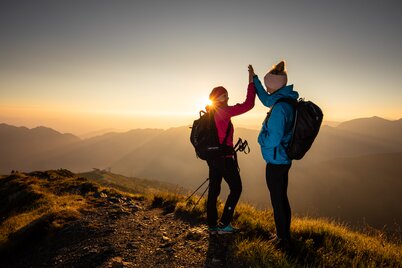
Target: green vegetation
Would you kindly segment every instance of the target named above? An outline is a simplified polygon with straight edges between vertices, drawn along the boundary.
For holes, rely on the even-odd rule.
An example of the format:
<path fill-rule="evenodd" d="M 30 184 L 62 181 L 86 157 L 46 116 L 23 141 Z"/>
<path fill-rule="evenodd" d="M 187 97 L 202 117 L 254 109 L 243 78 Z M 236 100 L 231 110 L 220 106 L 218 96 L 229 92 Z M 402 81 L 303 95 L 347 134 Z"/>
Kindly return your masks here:
<path fill-rule="evenodd" d="M 340 224 L 323 219 L 293 218 L 291 227 L 292 237 L 292 246 L 289 252 L 283 252 L 275 248 L 274 244 L 268 240 L 270 233 L 274 233 L 275 229 L 272 210 L 258 210 L 247 204 L 239 204 L 236 210 L 233 224 L 241 230 L 232 246 L 231 253 L 235 263 L 243 263 L 248 267 L 402 267 L 402 245 L 391 243 L 385 240 L 383 235 L 379 234 L 373 236 L 352 231 Z M 175 214 L 183 218 L 197 218 L 200 222 L 206 219 L 205 198 L 194 208 L 195 197 L 186 202 L 183 196 L 167 193 L 153 196 L 158 204 L 176 204 Z M 224 205 L 220 202 L 219 207 L 220 214 Z"/>
<path fill-rule="evenodd" d="M 112 173 L 105 170 L 94 169 L 94 171 L 77 174 L 91 181 L 106 187 L 110 187 L 126 192 L 130 193 L 151 194 L 162 191 L 176 192 L 178 191 L 183 192 L 183 189 L 175 185 L 169 183 L 152 180 L 142 179 L 131 177 L 126 177 L 122 175 Z"/>
<path fill-rule="evenodd" d="M 97 190 L 96 186 L 85 181 L 75 180 L 74 175 L 68 171 L 60 170 L 61 171 L 43 172 L 36 172 L 29 174 L 19 173 L 0 179 L 0 202 L 2 205 L 0 208 L 0 215 L 2 219 L 0 227 L 0 245 L 4 245 L 8 240 L 10 235 L 14 234 L 19 230 L 27 230 L 40 222 L 48 219 L 48 215 L 52 215 L 53 220 L 49 223 L 51 228 L 57 228 L 62 226 L 64 220 L 79 217 L 79 210 L 84 209 L 87 205 L 85 199 L 81 196 L 92 190 Z M 59 184 L 51 183 L 52 180 L 58 180 Z"/>
<path fill-rule="evenodd" d="M 178 192 L 157 190 L 154 183 L 146 182 L 134 189 L 126 180 L 127 185 L 120 186 L 119 190 L 102 186 L 92 181 L 98 181 L 106 185 L 106 177 L 110 179 L 114 175 L 105 172 L 91 175 L 103 176 L 89 180 L 74 174 L 67 170 L 55 170 L 43 172 L 16 173 L 0 178 L 0 257 L 17 252 L 25 252 L 20 248 L 32 246 L 41 238 L 52 236 L 57 238 L 57 232 L 65 226 L 78 220 L 85 213 L 90 213 L 96 206 L 113 199 L 147 199 L 152 207 L 161 207 L 167 213 L 174 212 L 176 217 L 198 224 L 205 223 L 206 215 L 206 199 L 202 199 L 197 203 L 199 197 L 195 196 L 186 201 L 186 197 Z M 367 234 L 355 232 L 340 224 L 325 219 L 293 218 L 291 227 L 292 237 L 292 247 L 287 253 L 280 250 L 268 239 L 275 230 L 272 211 L 268 210 L 258 210 L 249 204 L 239 203 L 232 223 L 241 230 L 229 245 L 229 256 L 233 263 L 247 267 L 402 267 L 402 247 L 400 243 L 390 243 L 379 231 L 375 234 Z M 222 213 L 223 204 L 219 201 L 219 212 Z M 128 188 L 131 193 L 120 192 Z"/>
<path fill-rule="evenodd" d="M 14 173 L 9 176 L 1 176 L 0 182 L 0 255 L 10 252 L 14 252 L 16 248 L 27 247 L 39 240 L 53 235 L 64 226 L 80 218 L 83 212 L 92 210 L 95 203 L 100 201 L 98 197 L 103 194 L 109 197 L 117 196 L 118 197 L 123 195 L 120 191 L 100 186 L 74 174 L 67 170 L 61 169 L 43 172 L 21 173 Z M 134 199 L 138 199 L 142 196 L 124 193 L 124 195 Z"/>

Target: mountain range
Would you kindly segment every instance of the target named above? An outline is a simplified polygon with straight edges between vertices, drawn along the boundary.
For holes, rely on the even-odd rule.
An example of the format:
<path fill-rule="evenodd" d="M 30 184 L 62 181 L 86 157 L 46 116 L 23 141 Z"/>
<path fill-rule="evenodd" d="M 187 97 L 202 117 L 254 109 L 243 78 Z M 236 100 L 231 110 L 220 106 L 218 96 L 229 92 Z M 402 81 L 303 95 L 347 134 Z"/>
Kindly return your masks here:
<path fill-rule="evenodd" d="M 378 228 L 402 223 L 402 209 L 394 204 L 402 203 L 401 191 L 402 157 L 402 119 L 393 121 L 376 117 L 353 120 L 341 123 L 335 127 L 323 125 L 313 146 L 303 160 L 294 162 L 290 174 L 289 195 L 294 211 L 300 214 L 326 216 L 352 223 L 367 223 Z M 208 169 L 206 163 L 196 158 L 193 147 L 189 141 L 190 130 L 189 126 L 166 129 L 137 129 L 122 133 L 110 133 L 86 139 L 81 139 L 71 134 L 63 134 L 51 129 L 42 127 L 30 129 L 0 124 L 0 174 L 6 174 L 13 170 L 25 171 L 66 168 L 76 172 L 85 172 L 93 168 L 110 169 L 114 172 L 131 177 L 147 178 L 176 184 L 191 190 L 199 186 L 208 176 Z M 258 130 L 235 128 L 235 142 L 238 136 L 248 140 L 251 150 L 248 155 L 238 154 L 243 186 L 242 200 L 251 202 L 259 207 L 270 207 L 268 192 L 265 182 L 265 164 L 262 159 L 257 141 Z M 224 185 L 222 198 L 227 194 L 227 189 Z"/>

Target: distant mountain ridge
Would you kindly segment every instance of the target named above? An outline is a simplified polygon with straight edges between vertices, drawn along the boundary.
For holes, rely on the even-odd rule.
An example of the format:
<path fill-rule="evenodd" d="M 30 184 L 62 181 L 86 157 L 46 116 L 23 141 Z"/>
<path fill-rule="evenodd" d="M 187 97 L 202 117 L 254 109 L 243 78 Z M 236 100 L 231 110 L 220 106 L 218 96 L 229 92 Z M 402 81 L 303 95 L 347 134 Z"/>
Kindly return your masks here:
<path fill-rule="evenodd" d="M 39 148 L 42 150 L 27 150 L 28 145 L 13 148 L 10 143 L 6 153 L 0 155 L 0 173 L 7 174 L 12 169 L 24 171 L 43 169 L 67 168 L 75 172 L 84 172 L 94 168 L 109 169 L 113 172 L 127 176 L 152 179 L 179 185 L 189 189 L 194 189 L 208 177 L 207 163 L 196 158 L 194 149 L 189 141 L 190 130 L 188 126 L 165 129 L 138 129 L 122 133 L 110 133 L 84 140 L 76 139 L 61 146 L 45 150 L 46 145 Z M 350 191 L 358 193 L 363 188 L 358 185 L 367 185 L 365 179 L 377 180 L 371 174 L 381 177 L 382 167 L 375 163 L 382 163 L 393 154 L 402 152 L 402 120 L 391 121 L 376 117 L 347 121 L 336 127 L 323 126 L 313 146 L 304 159 L 293 163 L 289 191 L 291 200 L 295 200 L 296 211 L 303 213 L 316 212 L 337 217 L 347 217 L 352 221 L 358 221 L 363 217 L 367 217 L 371 223 L 381 227 L 392 219 L 391 209 L 383 222 L 374 216 L 367 207 L 364 203 L 352 203 L 351 210 L 355 209 L 356 213 L 337 212 L 329 206 L 338 203 L 347 208 L 341 199 L 348 200 L 341 191 L 333 195 L 330 190 L 342 189 L 343 179 L 353 180 Z M 265 163 L 261 157 L 260 148 L 257 142 L 258 130 L 239 128 L 235 127 L 235 142 L 238 136 L 248 140 L 251 150 L 248 155 L 238 154 L 243 184 L 242 199 L 264 207 L 269 206 L 268 192 L 265 182 Z M 399 165 L 385 165 L 390 170 L 385 172 L 390 187 L 386 189 L 390 196 L 397 196 L 398 202 L 402 203 L 399 199 L 399 188 L 394 187 L 400 180 Z M 367 193 L 374 193 L 373 200 L 391 207 L 396 201 L 383 200 L 379 195 L 368 188 Z M 322 189 L 329 190 L 322 200 L 316 199 Z M 348 167 L 348 173 L 342 173 L 343 168 L 341 163 Z M 223 184 L 222 192 L 224 197 L 228 188 Z M 1 138 L 0 143 L 6 144 L 6 138 Z M 322 183 L 330 188 L 318 187 Z M 66 137 L 59 133 L 57 137 L 61 138 Z M 47 139 L 41 139 L 45 145 Z M 29 139 L 23 144 L 29 144 Z M 350 167 L 349 162 L 355 164 Z"/>
<path fill-rule="evenodd" d="M 11 169 L 20 169 L 26 167 L 26 163 L 30 161 L 30 157 L 43 153 L 49 150 L 58 150 L 79 142 L 82 140 L 70 133 L 64 134 L 43 126 L 30 129 L 25 127 L 17 127 L 5 124 L 0 124 L 0 147 L 1 152 L 0 171 L 8 171 Z"/>
<path fill-rule="evenodd" d="M 3 123 L 0 123 L 0 134 L 4 135 L 5 134 L 10 134 L 10 133 L 14 134 L 18 133 L 21 135 L 26 134 L 26 135 L 30 133 L 30 134 L 43 135 L 51 136 L 55 137 L 60 135 L 75 141 L 80 140 L 78 137 L 70 133 L 61 133 L 51 128 L 49 128 L 44 126 L 40 126 L 33 128 L 29 129 L 29 128 L 23 126 L 19 127 L 14 126 Z"/>
<path fill-rule="evenodd" d="M 359 134 L 377 138 L 398 143 L 399 145 L 402 144 L 402 119 L 396 120 L 388 120 L 375 116 L 370 118 L 364 118 L 356 119 L 339 124 L 338 128 L 344 130 Z"/>
<path fill-rule="evenodd" d="M 86 171 L 94 167 L 107 168 L 113 163 L 142 145 L 143 144 L 148 142 L 163 132 L 163 130 L 157 129 L 138 129 L 120 133 L 109 133 L 88 139 L 86 139 L 63 150 L 53 150 L 48 152 L 48 156 L 41 156 L 31 163 L 31 168 L 33 169 L 37 168 L 46 169 L 51 168 L 54 166 L 67 166 L 79 171 Z"/>

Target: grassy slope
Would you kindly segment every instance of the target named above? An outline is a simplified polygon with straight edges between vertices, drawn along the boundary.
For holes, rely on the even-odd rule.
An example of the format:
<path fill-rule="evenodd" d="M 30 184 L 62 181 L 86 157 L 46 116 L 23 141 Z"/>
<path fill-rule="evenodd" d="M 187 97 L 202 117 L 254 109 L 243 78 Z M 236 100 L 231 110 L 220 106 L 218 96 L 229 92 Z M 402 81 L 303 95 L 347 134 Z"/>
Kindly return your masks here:
<path fill-rule="evenodd" d="M 68 219 L 79 217 L 79 210 L 87 207 L 86 201 L 81 194 L 92 190 L 95 186 L 86 182 L 86 180 L 77 180 L 72 173 L 65 171 L 47 173 L 41 172 L 36 172 L 29 174 L 18 173 L 7 177 L 3 177 L 0 181 L 0 201 L 1 205 L 0 210 L 1 223 L 0 228 L 0 245 L 4 245 L 16 232 L 35 224 L 46 216 L 53 215 L 55 219 L 51 224 L 55 229 L 62 224 L 63 218 Z M 53 183 L 52 180 L 58 180 L 57 184 Z"/>
<path fill-rule="evenodd" d="M 238 204 L 234 218 L 234 225 L 240 229 L 240 233 L 233 246 L 233 258 L 235 263 L 242 263 L 246 266 L 257 267 L 373 267 L 402 267 L 402 246 L 387 242 L 382 234 L 368 235 L 352 231 L 345 226 L 323 219 L 293 218 L 291 229 L 293 239 L 291 250 L 286 253 L 277 250 L 271 242 L 267 240 L 269 234 L 275 232 L 272 210 L 258 210 L 247 204 Z M 165 204 L 171 207 L 171 202 L 176 203 L 176 214 L 180 216 L 194 217 L 204 220 L 206 216 L 205 205 L 205 200 L 195 207 L 185 203 L 183 198 L 176 194 L 165 194 L 157 198 L 165 200 Z M 220 203 L 220 213 L 224 207 Z"/>
<path fill-rule="evenodd" d="M 67 170 L 53 170 L 52 171 L 25 173 L 17 173 L 0 177 L 0 266 L 5 267 L 4 262 L 12 261 L 16 258 L 27 259 L 31 258 L 30 254 L 40 254 L 36 259 L 46 258 L 48 253 L 59 243 L 58 232 L 64 228 L 68 227 L 77 222 L 84 213 L 91 213 L 98 198 L 103 193 L 110 197 L 121 195 L 118 191 L 100 186 L 74 174 Z M 125 193 L 125 195 L 134 198 L 142 197 L 136 195 Z"/>
<path fill-rule="evenodd" d="M 144 194 L 162 190 L 176 192 L 182 192 L 185 190 L 175 185 L 170 183 L 151 180 L 128 177 L 103 170 L 94 170 L 89 172 L 79 173 L 78 175 L 83 177 L 91 181 L 107 187 L 112 187 L 117 189 L 123 191 L 131 193 L 140 193 Z"/>
<path fill-rule="evenodd" d="M 292 251 L 284 253 L 276 249 L 266 238 L 275 228 L 271 211 L 257 210 L 248 204 L 238 204 L 233 223 L 242 230 L 231 247 L 231 258 L 234 263 L 249 267 L 402 267 L 402 247 L 388 242 L 379 234 L 375 236 L 371 236 L 351 231 L 344 226 L 322 219 L 294 218 L 291 229 L 293 237 Z M 90 202 L 91 198 L 106 191 L 109 197 L 113 189 L 103 188 L 96 184 L 73 174 L 65 169 L 57 171 L 35 172 L 28 174 L 16 174 L 0 179 L 0 249 L 0 257 L 5 254 L 14 253 L 19 246 L 27 244 L 27 238 L 52 234 L 57 236 L 57 230 L 78 218 L 83 210 L 90 211 L 91 207 Z M 206 215 L 204 198 L 195 208 L 191 206 L 197 198 L 193 198 L 186 204 L 184 196 L 167 192 L 151 193 L 147 192 L 148 197 L 153 201 L 153 205 L 163 207 L 170 211 L 174 211 L 177 217 L 185 217 L 203 222 Z"/>

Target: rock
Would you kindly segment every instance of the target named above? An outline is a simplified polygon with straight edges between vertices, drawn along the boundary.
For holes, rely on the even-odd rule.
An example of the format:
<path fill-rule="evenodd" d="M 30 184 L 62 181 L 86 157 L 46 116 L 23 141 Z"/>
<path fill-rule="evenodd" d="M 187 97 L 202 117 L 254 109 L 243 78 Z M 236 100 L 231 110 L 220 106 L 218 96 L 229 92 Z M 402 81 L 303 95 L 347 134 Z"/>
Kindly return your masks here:
<path fill-rule="evenodd" d="M 128 210 L 122 207 L 121 209 L 120 207 L 121 214 L 123 215 L 127 215 L 131 214 Z"/>
<path fill-rule="evenodd" d="M 94 205 L 97 207 L 104 207 L 107 205 L 103 202 L 99 202 Z"/>
<path fill-rule="evenodd" d="M 127 243 L 127 248 L 134 249 L 138 249 L 138 245 L 134 243 L 130 242 Z"/>
<path fill-rule="evenodd" d="M 132 212 L 136 212 L 140 210 L 141 209 L 137 206 L 133 204 L 130 204 L 129 203 L 128 208 L 132 210 Z"/>
<path fill-rule="evenodd" d="M 171 247 L 166 247 L 165 249 L 165 253 L 166 252 L 170 254 L 172 254 L 176 251 Z"/>
<path fill-rule="evenodd" d="M 193 228 L 189 230 L 186 236 L 186 239 L 190 240 L 194 240 L 196 241 L 200 240 L 204 237 L 204 233 L 202 229 L 200 228 Z"/>
<path fill-rule="evenodd" d="M 99 252 L 96 248 L 92 248 L 87 252 L 92 253 L 98 253 Z"/>
<path fill-rule="evenodd" d="M 164 235 L 162 235 L 162 238 L 163 242 L 167 242 L 170 241 L 170 238 Z"/>
<path fill-rule="evenodd" d="M 121 257 L 115 257 L 111 260 L 110 265 L 110 267 L 115 268 L 122 268 L 132 266 L 132 263 L 130 262 L 123 261 L 123 258 Z"/>
<path fill-rule="evenodd" d="M 164 248 L 171 247 L 176 243 L 174 242 L 169 242 L 164 244 L 163 244 L 158 248 Z"/>
<path fill-rule="evenodd" d="M 148 227 L 147 226 L 147 224 L 145 223 L 138 222 L 137 227 L 141 229 L 144 228 Z"/>

